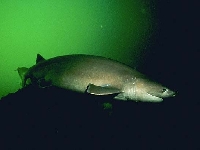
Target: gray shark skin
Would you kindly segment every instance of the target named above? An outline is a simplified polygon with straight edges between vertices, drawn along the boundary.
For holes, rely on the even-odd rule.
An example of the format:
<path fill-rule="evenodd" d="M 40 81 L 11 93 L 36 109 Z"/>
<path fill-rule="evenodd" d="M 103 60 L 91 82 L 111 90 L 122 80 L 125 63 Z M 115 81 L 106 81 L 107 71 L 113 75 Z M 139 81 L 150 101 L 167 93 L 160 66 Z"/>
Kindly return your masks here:
<path fill-rule="evenodd" d="M 82 93 L 86 92 L 90 94 L 99 95 L 108 95 L 113 94 L 114 99 L 123 100 L 128 100 L 148 102 L 161 102 L 165 98 L 175 96 L 175 92 L 174 92 L 158 83 L 152 81 L 142 74 L 128 66 L 116 61 L 102 57 L 98 56 L 87 55 L 79 54 L 60 56 L 52 58 L 46 60 L 38 53 L 35 65 L 29 68 L 22 67 L 17 69 L 20 76 L 22 80 L 22 88 L 29 84 L 33 84 L 39 87 L 44 88 L 50 86 L 55 86 L 66 89 Z"/>

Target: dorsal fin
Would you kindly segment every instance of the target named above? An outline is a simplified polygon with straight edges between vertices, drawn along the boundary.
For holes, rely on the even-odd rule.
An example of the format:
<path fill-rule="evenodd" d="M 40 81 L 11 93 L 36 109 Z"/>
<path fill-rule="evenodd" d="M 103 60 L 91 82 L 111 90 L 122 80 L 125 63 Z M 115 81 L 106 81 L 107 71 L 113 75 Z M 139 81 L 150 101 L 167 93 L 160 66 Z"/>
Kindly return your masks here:
<path fill-rule="evenodd" d="M 39 54 L 37 54 L 36 63 L 36 64 L 40 62 L 46 60 Z"/>

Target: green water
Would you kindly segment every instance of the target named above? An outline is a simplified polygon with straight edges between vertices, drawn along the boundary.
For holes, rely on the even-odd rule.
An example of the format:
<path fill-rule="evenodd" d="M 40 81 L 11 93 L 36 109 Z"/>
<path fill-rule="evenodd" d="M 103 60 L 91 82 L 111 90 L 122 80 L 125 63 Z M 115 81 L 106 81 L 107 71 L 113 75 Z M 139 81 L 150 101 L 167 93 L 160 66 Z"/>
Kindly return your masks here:
<path fill-rule="evenodd" d="M 0 2 L 0 72 L 0 97 L 16 91 L 20 88 L 20 79 L 16 70 L 19 67 L 31 67 L 35 62 L 36 54 L 39 53 L 46 58 L 54 57 L 60 55 L 73 54 L 78 53 L 98 55 L 109 57 L 128 64 L 137 63 L 139 59 L 141 59 L 143 51 L 147 45 L 153 31 L 154 21 L 153 15 L 154 7 L 148 0 L 128 0 L 124 1 L 120 0 L 58 0 L 6 0 Z"/>

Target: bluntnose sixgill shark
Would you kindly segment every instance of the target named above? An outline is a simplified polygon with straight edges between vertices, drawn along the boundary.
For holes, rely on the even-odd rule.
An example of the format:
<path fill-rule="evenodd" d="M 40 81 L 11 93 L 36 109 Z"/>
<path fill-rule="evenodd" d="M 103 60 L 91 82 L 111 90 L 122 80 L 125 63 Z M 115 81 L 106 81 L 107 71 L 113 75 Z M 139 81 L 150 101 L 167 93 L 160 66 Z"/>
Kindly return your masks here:
<path fill-rule="evenodd" d="M 173 91 L 160 84 L 150 80 L 144 75 L 133 69 L 132 68 L 121 63 L 110 59 L 98 56 L 87 55 L 79 54 L 60 56 L 52 58 L 46 60 L 38 53 L 35 65 L 29 68 L 22 67 L 17 69 L 20 76 L 22 80 L 22 88 L 29 84 L 33 84 L 38 86 L 44 88 L 48 86 L 55 86 L 69 90 L 83 93 L 86 92 L 90 94 L 99 95 L 110 95 L 112 94 L 115 99 L 122 100 L 130 100 L 148 102 L 159 102 L 163 101 L 163 98 L 171 97 L 175 95 Z"/>

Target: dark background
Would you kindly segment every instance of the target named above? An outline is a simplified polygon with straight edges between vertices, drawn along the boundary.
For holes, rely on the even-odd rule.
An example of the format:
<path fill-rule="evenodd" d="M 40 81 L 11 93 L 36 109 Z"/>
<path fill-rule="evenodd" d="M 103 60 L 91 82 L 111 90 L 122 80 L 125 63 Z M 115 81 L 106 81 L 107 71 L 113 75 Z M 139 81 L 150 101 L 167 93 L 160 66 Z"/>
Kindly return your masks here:
<path fill-rule="evenodd" d="M 0 101 L 0 108 L 1 127 L 0 131 L 1 141 L 1 146 L 5 145 L 7 148 L 44 149 L 61 149 L 63 148 L 76 149 L 80 148 L 85 149 L 117 149 L 192 149 L 196 149 L 200 148 L 198 143 L 200 130 L 199 115 L 200 111 L 199 106 L 199 68 L 198 64 L 199 52 L 199 27 L 198 4 L 193 3 L 193 1 L 187 2 L 179 0 L 156 1 L 156 16 L 158 20 L 158 29 L 154 36 L 155 41 L 151 46 L 151 53 L 146 54 L 143 66 L 138 69 L 178 92 L 175 98 L 166 99 L 164 102 L 155 104 L 149 103 L 142 103 L 115 101 L 108 97 L 95 97 L 88 95 L 78 94 L 53 87 L 46 89 L 37 89 L 31 86 L 9 95 Z M 104 110 L 101 103 L 109 101 L 113 103 L 113 110 Z"/>

